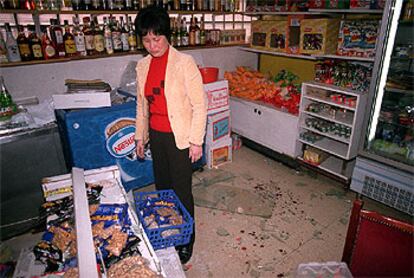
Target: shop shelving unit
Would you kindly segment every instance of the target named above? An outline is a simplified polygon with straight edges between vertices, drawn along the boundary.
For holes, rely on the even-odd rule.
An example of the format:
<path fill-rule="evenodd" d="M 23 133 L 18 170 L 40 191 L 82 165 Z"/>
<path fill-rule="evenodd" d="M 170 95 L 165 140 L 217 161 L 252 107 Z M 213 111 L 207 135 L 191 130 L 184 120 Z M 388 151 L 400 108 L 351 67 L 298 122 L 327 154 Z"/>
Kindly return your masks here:
<path fill-rule="evenodd" d="M 306 82 L 302 84 L 302 96 L 300 105 L 299 120 L 295 153 L 296 157 L 301 161 L 305 162 L 303 158 L 303 152 L 306 146 L 310 146 L 320 150 L 328 154 L 328 158 L 319 165 L 317 167 L 330 173 L 343 180 L 348 181 L 351 177 L 354 160 L 357 154 L 360 138 L 359 133 L 363 124 L 364 111 L 367 101 L 367 93 L 362 93 L 339 87 L 315 82 Z M 350 137 L 339 136 L 331 132 L 319 129 L 306 125 L 307 119 L 314 119 L 322 121 L 328 125 L 340 125 L 351 129 Z M 331 94 L 336 94 L 342 97 L 351 97 L 356 98 L 355 106 L 351 106 L 333 101 L 328 96 Z M 305 132 L 311 132 L 319 136 L 320 140 L 312 142 L 302 138 L 300 135 Z M 317 112 L 309 112 L 308 107 L 312 104 L 322 104 L 328 109 Z M 325 97 L 318 96 L 313 93 L 313 90 L 325 92 Z M 341 111 L 341 113 L 333 114 L 329 114 L 329 108 L 332 110 Z"/>

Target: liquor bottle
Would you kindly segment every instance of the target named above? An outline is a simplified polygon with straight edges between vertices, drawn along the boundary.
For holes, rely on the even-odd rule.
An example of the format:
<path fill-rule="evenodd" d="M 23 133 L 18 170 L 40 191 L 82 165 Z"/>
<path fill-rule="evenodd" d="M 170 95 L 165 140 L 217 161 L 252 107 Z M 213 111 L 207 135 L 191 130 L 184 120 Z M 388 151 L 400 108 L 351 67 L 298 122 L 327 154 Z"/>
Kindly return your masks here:
<path fill-rule="evenodd" d="M 177 38 L 176 25 L 175 19 L 176 18 L 172 17 L 170 19 L 171 32 L 170 33 L 170 43 L 172 46 L 176 46 L 177 44 L 177 40 L 176 42 Z"/>
<path fill-rule="evenodd" d="M 183 18 L 181 24 L 181 36 L 182 46 L 188 46 L 189 44 L 189 35 L 186 24 L 186 20 L 187 19 Z"/>
<path fill-rule="evenodd" d="M 59 6 L 57 0 L 47 0 L 47 4 L 48 10 L 52 10 L 56 11 L 59 10 Z"/>
<path fill-rule="evenodd" d="M 35 28 L 33 25 L 29 25 L 28 27 L 29 33 L 29 38 L 28 36 L 30 47 L 33 57 L 34 60 L 41 60 L 43 59 L 43 55 L 41 41 L 36 32 L 35 33 Z"/>
<path fill-rule="evenodd" d="M 208 0 L 209 2 L 209 11 L 215 11 L 215 0 Z"/>
<path fill-rule="evenodd" d="M 130 51 L 135 51 L 137 48 L 137 38 L 134 29 L 133 23 L 131 17 L 131 16 L 128 17 L 129 27 L 128 40 Z"/>
<path fill-rule="evenodd" d="M 34 10 L 36 9 L 36 5 L 34 0 L 25 0 L 24 3 L 24 9 L 29 10 Z"/>
<path fill-rule="evenodd" d="M 30 48 L 29 41 L 25 34 L 23 26 L 19 25 L 18 28 L 18 32 L 19 32 L 16 40 L 19 48 L 20 56 L 22 61 L 28 61 L 32 60 L 32 54 Z"/>
<path fill-rule="evenodd" d="M 114 0 L 114 9 L 117 10 L 123 10 L 124 8 L 124 0 Z"/>
<path fill-rule="evenodd" d="M 192 17 L 190 22 L 189 31 L 189 40 L 188 44 L 191 46 L 195 46 L 196 44 L 196 40 L 195 35 L 196 37 L 196 31 L 194 21 L 194 17 Z"/>
<path fill-rule="evenodd" d="M 69 20 L 64 20 L 64 23 L 65 33 L 63 37 L 66 55 L 68 57 L 72 57 L 77 56 L 77 51 L 75 39 L 74 35 L 70 32 L 70 27 L 68 21 Z"/>
<path fill-rule="evenodd" d="M 6 35 L 6 39 L 7 57 L 9 62 L 17 62 L 21 61 L 21 59 L 19 49 L 17 42 L 13 36 L 9 23 L 5 23 Z"/>
<path fill-rule="evenodd" d="M 194 2 L 193 0 L 185 0 L 186 2 L 186 10 L 190 11 L 195 9 L 193 7 Z"/>
<path fill-rule="evenodd" d="M 195 44 L 197 45 L 201 45 L 201 30 L 199 26 L 198 27 L 198 22 L 197 17 L 194 18 L 195 38 Z"/>
<path fill-rule="evenodd" d="M 73 10 L 79 11 L 77 10 L 82 10 L 84 9 L 82 3 L 83 5 L 83 1 L 81 0 L 72 0 L 72 6 Z"/>
<path fill-rule="evenodd" d="M 9 0 L 8 3 L 8 7 L 11 9 L 20 9 L 20 5 L 19 0 Z"/>
<path fill-rule="evenodd" d="M 58 55 L 58 57 L 65 57 L 65 47 L 63 39 L 63 31 L 59 24 L 58 20 L 56 19 L 50 19 L 51 26 L 50 27 L 50 34 L 51 38 L 54 43 L 55 44 Z"/>
<path fill-rule="evenodd" d="M 91 10 L 92 8 L 92 4 L 91 0 L 83 0 L 84 6 L 84 10 Z"/>
<path fill-rule="evenodd" d="M 112 31 L 112 36 L 113 46 L 114 52 L 120 52 L 122 51 L 122 47 L 121 32 L 119 25 L 119 21 L 115 19 L 114 20 L 112 24 L 112 28 L 111 33 Z"/>
<path fill-rule="evenodd" d="M 7 49 L 6 44 L 3 38 L 3 35 L 0 31 L 0 63 L 6 63 L 8 62 L 7 53 Z"/>
<path fill-rule="evenodd" d="M 140 1 L 138 0 L 132 0 L 132 10 L 139 10 L 140 8 Z"/>
<path fill-rule="evenodd" d="M 94 29 L 93 27 L 94 33 L 94 45 L 96 53 L 100 55 L 100 54 L 104 54 L 105 50 L 105 44 L 103 30 L 100 29 L 98 21 L 97 16 L 95 16 L 93 17 Z"/>
<path fill-rule="evenodd" d="M 107 0 L 100 0 L 100 9 L 103 10 L 108 10 L 108 4 Z"/>
<path fill-rule="evenodd" d="M 179 0 L 173 0 L 173 8 L 171 8 L 175 11 L 181 10 L 180 9 L 181 1 Z"/>
<path fill-rule="evenodd" d="M 47 8 L 47 3 L 44 2 L 44 0 L 36 0 L 35 2 L 36 6 L 36 10 L 40 11 L 48 9 Z"/>
<path fill-rule="evenodd" d="M 102 9 L 101 4 L 102 3 L 101 0 L 91 0 L 91 9 L 94 10 L 100 10 Z M 105 1 L 106 0 L 102 1 L 105 2 Z"/>
<path fill-rule="evenodd" d="M 186 10 L 187 10 L 186 4 L 187 4 L 186 0 L 180 0 L 180 6 L 179 10 L 183 11 Z"/>
<path fill-rule="evenodd" d="M 108 22 L 106 17 L 104 17 L 104 43 L 105 45 L 106 53 L 110 55 L 114 53 L 112 37 L 112 33 Z"/>
<path fill-rule="evenodd" d="M 125 10 L 132 10 L 133 8 L 132 0 L 125 0 L 124 7 Z"/>
<path fill-rule="evenodd" d="M 78 18 L 74 16 L 73 19 L 73 33 L 75 41 L 76 48 L 78 55 L 82 56 L 86 56 L 87 54 L 85 42 L 85 38 L 84 34 L 79 25 L 79 20 Z"/>
<path fill-rule="evenodd" d="M 0 76 L 0 121 L 4 121 L 8 120 L 17 112 L 17 108 L 15 104 L 12 99 L 12 98 L 7 89 L 4 81 L 3 76 Z"/>
<path fill-rule="evenodd" d="M 202 9 L 203 11 L 203 0 L 196 0 L 195 3 L 195 10 L 201 11 Z"/>
<path fill-rule="evenodd" d="M 206 33 L 204 25 L 204 16 L 202 16 L 201 18 L 200 37 L 200 44 L 202 45 L 206 45 Z"/>
<path fill-rule="evenodd" d="M 182 34 L 183 36 L 181 26 L 182 26 L 181 23 L 182 22 L 180 18 L 181 17 L 177 18 L 176 25 L 177 23 L 176 28 L 177 44 L 177 46 L 181 46 L 183 45 L 182 42 Z"/>
<path fill-rule="evenodd" d="M 129 34 L 128 27 L 124 22 L 122 15 L 120 18 L 121 26 L 121 37 L 122 47 L 122 51 L 126 52 L 129 51 L 129 44 L 128 40 Z"/>
<path fill-rule="evenodd" d="M 41 41 L 42 39 L 42 49 L 44 57 L 44 59 L 52 59 L 57 57 L 57 51 L 54 43 L 49 37 L 47 33 L 47 29 L 46 26 L 41 26 L 42 36 Z"/>
<path fill-rule="evenodd" d="M 85 38 L 85 42 L 86 50 L 88 55 L 93 55 L 95 54 L 94 37 L 94 32 L 91 27 L 90 24 L 90 17 L 84 17 L 83 20 L 83 31 Z"/>
<path fill-rule="evenodd" d="M 107 0 L 107 9 L 110 10 L 115 10 L 115 0 Z"/>
<path fill-rule="evenodd" d="M 72 1 L 70 0 L 60 0 L 60 10 L 63 11 L 71 11 L 72 9 Z M 35 0 L 37 1 L 39 0 Z"/>

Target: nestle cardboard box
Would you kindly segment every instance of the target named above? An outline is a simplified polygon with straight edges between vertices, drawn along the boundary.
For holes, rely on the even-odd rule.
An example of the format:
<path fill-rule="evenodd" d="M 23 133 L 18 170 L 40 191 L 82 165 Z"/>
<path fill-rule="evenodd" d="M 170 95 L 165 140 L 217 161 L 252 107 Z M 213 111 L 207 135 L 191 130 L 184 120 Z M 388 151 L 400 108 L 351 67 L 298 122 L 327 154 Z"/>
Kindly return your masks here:
<path fill-rule="evenodd" d="M 229 109 L 229 97 L 228 80 L 223 80 L 215 82 L 204 84 L 204 90 L 207 98 L 208 104 L 208 110 L 207 108 L 208 115 L 214 114 L 218 112 L 224 111 Z"/>
<path fill-rule="evenodd" d="M 226 110 L 209 116 L 207 118 L 206 144 L 216 144 L 220 141 L 227 140 L 228 137 L 230 137 L 231 129 L 230 114 L 230 110 Z"/>
<path fill-rule="evenodd" d="M 206 155 L 207 165 L 209 169 L 218 167 L 219 166 L 225 163 L 233 161 L 232 160 L 232 141 L 231 137 L 227 137 L 225 140 L 221 141 L 217 144 L 213 144 L 213 145 L 206 144 Z"/>
<path fill-rule="evenodd" d="M 64 109 L 87 108 L 110 107 L 111 105 L 110 92 L 86 92 L 82 93 L 69 93 L 52 95 L 53 100 L 55 109 Z"/>

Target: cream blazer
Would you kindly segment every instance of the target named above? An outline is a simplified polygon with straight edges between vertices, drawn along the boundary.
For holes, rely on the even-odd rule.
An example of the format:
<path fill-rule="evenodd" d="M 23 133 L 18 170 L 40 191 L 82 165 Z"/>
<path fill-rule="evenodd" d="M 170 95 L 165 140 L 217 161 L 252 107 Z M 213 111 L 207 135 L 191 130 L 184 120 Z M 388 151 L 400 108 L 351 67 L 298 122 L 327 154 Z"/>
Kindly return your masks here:
<path fill-rule="evenodd" d="M 193 58 L 189 55 L 179 52 L 171 46 L 169 46 L 168 60 L 166 70 L 164 88 L 170 125 L 174 135 L 177 148 L 182 149 L 188 148 L 191 143 L 198 145 L 202 145 L 204 138 L 206 126 L 207 108 L 206 101 L 201 74 Z M 151 55 L 147 55 L 146 57 L 138 61 L 136 69 L 137 75 L 137 110 L 135 139 L 147 143 L 149 139 L 149 105 L 144 94 L 144 90 L 151 59 Z"/>

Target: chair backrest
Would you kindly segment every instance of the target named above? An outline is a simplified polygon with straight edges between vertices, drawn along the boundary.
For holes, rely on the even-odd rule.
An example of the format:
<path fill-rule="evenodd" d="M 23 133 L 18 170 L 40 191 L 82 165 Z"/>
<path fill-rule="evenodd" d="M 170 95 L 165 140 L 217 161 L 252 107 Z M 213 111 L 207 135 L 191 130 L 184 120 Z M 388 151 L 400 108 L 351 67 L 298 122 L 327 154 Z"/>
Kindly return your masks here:
<path fill-rule="evenodd" d="M 414 225 L 384 216 L 376 212 L 369 211 L 361 209 L 363 204 L 361 200 L 355 200 L 353 205 L 345 243 L 342 261 L 347 263 L 351 272 L 354 277 L 414 277 L 413 253 L 414 245 Z"/>

